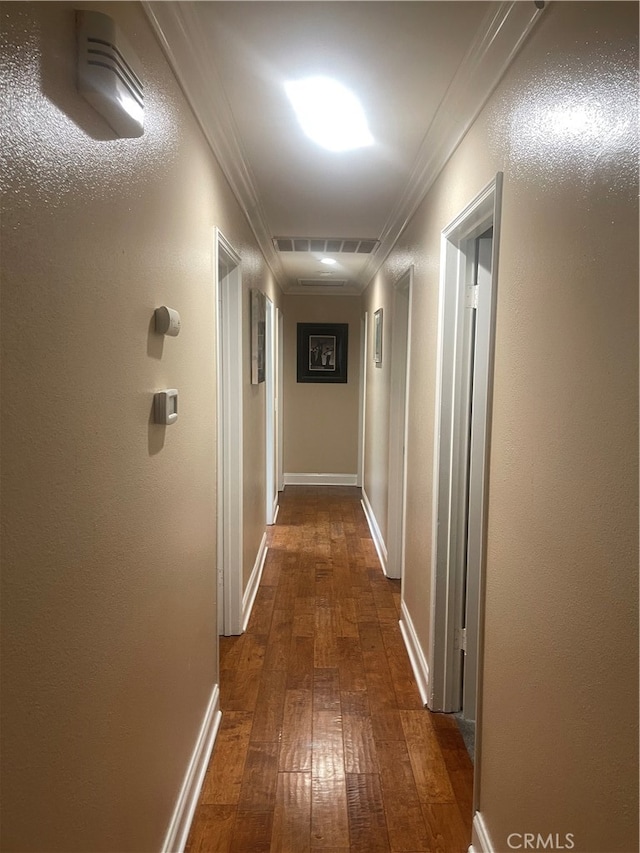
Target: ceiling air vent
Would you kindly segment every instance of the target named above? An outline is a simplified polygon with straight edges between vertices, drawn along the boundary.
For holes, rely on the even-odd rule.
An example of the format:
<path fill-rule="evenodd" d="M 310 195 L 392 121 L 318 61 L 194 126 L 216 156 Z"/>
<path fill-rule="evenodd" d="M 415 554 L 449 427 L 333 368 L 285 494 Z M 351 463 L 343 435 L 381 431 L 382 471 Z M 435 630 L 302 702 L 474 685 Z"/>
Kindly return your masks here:
<path fill-rule="evenodd" d="M 139 62 L 129 45 L 119 32 L 114 21 L 107 15 L 95 11 L 77 10 L 76 15 L 78 54 L 77 83 L 79 92 L 103 117 L 119 137 L 134 138 L 143 136 L 144 116 L 144 91 Z"/>
<path fill-rule="evenodd" d="M 307 288 L 313 288 L 318 287 L 327 288 L 325 287 L 337 288 L 344 287 L 347 283 L 347 279 L 330 279 L 325 278 L 321 279 L 299 279 L 298 282 L 300 286 Z"/>
<path fill-rule="evenodd" d="M 325 254 L 336 253 L 348 253 L 369 254 L 375 251 L 380 243 L 375 239 L 335 238 L 328 239 L 322 238 L 288 237 L 277 237 L 272 239 L 275 249 L 280 252 L 316 252 Z"/>

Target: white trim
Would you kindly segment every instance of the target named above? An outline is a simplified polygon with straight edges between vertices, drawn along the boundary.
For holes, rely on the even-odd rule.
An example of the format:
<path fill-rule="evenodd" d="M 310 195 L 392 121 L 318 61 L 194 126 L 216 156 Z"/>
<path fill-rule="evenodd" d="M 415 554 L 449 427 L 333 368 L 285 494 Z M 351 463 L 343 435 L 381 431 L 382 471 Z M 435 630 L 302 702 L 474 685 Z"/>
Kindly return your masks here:
<path fill-rule="evenodd" d="M 284 397 L 284 320 L 282 311 L 277 307 L 278 344 L 277 355 L 277 385 L 278 391 L 277 414 L 278 450 L 277 489 L 279 493 L 284 489 L 284 409 L 283 403 Z"/>
<path fill-rule="evenodd" d="M 413 283 L 413 265 L 395 282 L 394 291 L 390 355 L 391 360 L 389 437 L 388 446 L 388 483 L 387 538 L 388 551 L 387 576 L 401 580 L 404 576 L 405 538 L 406 526 L 406 479 L 407 469 L 406 454 L 409 418 L 408 413 L 409 395 L 410 343 Z"/>
<path fill-rule="evenodd" d="M 428 705 L 429 687 L 429 666 L 425 655 L 421 647 L 411 618 L 405 602 L 401 601 L 401 611 L 402 617 L 399 623 L 401 632 L 420 694 L 422 700 L 424 705 Z"/>
<path fill-rule="evenodd" d="M 461 63 L 438 108 L 420 148 L 403 192 L 382 229 L 380 247 L 370 256 L 358 283 L 362 290 L 370 282 L 395 244 L 402 231 L 496 87 L 530 32 L 543 13 L 532 4 L 511 0 L 492 5 L 479 28 L 474 42 Z M 152 2 L 143 0 L 143 6 L 162 48 L 258 242 L 266 260 L 285 292 L 296 292 L 287 282 L 282 263 L 271 241 L 271 234 L 250 165 L 243 155 L 236 124 L 219 79 L 215 60 L 199 17 L 198 4 Z"/>
<path fill-rule="evenodd" d="M 487 828 L 482 815 L 480 812 L 476 812 L 473 817 L 472 836 L 472 844 L 469 849 L 469 853 L 495 853 L 495 849 L 492 844 Z"/>
<path fill-rule="evenodd" d="M 222 714 L 219 708 L 219 687 L 217 683 L 213 689 L 203 721 L 174 810 L 162 847 L 162 853 L 173 853 L 184 850 L 199 797 L 202 785 L 218 731 Z"/>
<path fill-rule="evenodd" d="M 368 311 L 361 316 L 360 327 L 360 359 L 359 386 L 359 414 L 358 437 L 358 462 L 357 485 L 361 487 L 364 485 L 365 447 L 366 403 L 367 361 L 368 333 Z"/>
<path fill-rule="evenodd" d="M 275 512 L 278 502 L 278 492 L 276 479 L 278 462 L 277 457 L 277 424 L 276 420 L 277 408 L 277 378 L 276 367 L 277 329 L 275 315 L 275 306 L 269 297 L 265 296 L 266 309 L 265 314 L 265 414 L 266 498 L 266 525 L 271 526 L 274 522 Z"/>
<path fill-rule="evenodd" d="M 267 535 L 265 531 L 262 537 L 252 572 L 245 591 L 242 604 L 243 608 L 242 617 L 242 631 L 246 630 L 260 582 L 268 550 L 267 545 Z"/>
<path fill-rule="evenodd" d="M 370 530 L 382 569 L 385 575 L 387 574 L 387 566 L 388 554 L 386 545 L 372 507 L 364 488 L 362 488 L 362 498 L 361 502 Z"/>
<path fill-rule="evenodd" d="M 272 509 L 270 526 L 275 524 L 276 520 L 279 510 L 279 491 L 276 491 L 274 498 Z"/>
<path fill-rule="evenodd" d="M 542 14 L 534 5 L 513 0 L 492 5 L 477 32 L 474 42 L 459 66 L 435 114 L 421 145 L 405 189 L 382 230 L 378 249 L 371 255 L 362 273 L 362 280 L 369 284 L 396 244 L 402 232 L 488 100 Z"/>
<path fill-rule="evenodd" d="M 215 59 L 197 11 L 184 4 L 157 3 L 143 0 L 143 7 L 164 53 L 178 81 L 211 149 L 221 167 L 238 203 L 252 230 L 264 257 L 281 287 L 286 278 L 281 260 L 272 243 L 270 230 L 250 165 L 243 155 L 237 126 L 219 78 Z"/>
<path fill-rule="evenodd" d="M 453 499 L 456 494 L 455 469 L 456 437 L 454 432 L 456 396 L 459 392 L 458 373 L 461 345 L 461 302 L 466 260 L 465 241 L 477 236 L 492 223 L 494 230 L 491 300 L 492 327 L 495 319 L 495 307 L 502 185 L 502 172 L 498 174 L 442 231 L 436 376 L 436 405 L 434 434 L 431 599 L 430 706 L 432 710 L 450 712 L 460 709 L 459 655 L 455 651 L 455 629 L 458 625 L 461 594 L 459 580 L 453 567 L 455 560 L 457 505 Z M 491 394 L 491 354 L 487 379 L 487 394 Z M 489 353 L 493 346 L 493 327 L 490 330 Z M 479 765 L 478 756 L 479 744 L 476 740 L 476 770 Z"/>
<path fill-rule="evenodd" d="M 357 474 L 308 473 L 285 473 L 283 479 L 285 485 L 318 485 L 353 486 L 357 486 Z"/>
<path fill-rule="evenodd" d="M 243 539 L 243 424 L 242 367 L 244 360 L 242 333 L 243 312 L 241 258 L 217 226 L 214 231 L 215 288 L 217 327 L 217 447 L 218 481 L 217 485 L 218 517 L 218 577 L 222 576 L 223 591 L 222 602 L 222 621 L 218 630 L 226 635 L 241 634 L 242 606 Z M 225 275 L 220 276 L 221 264 L 225 265 Z"/>

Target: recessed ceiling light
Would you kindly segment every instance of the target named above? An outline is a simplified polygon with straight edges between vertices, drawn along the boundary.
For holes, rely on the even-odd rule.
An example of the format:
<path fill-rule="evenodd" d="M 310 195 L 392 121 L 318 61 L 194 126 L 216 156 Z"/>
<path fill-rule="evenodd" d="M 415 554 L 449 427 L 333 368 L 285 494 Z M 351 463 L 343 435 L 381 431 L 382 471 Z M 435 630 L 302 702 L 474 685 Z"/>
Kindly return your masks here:
<path fill-rule="evenodd" d="M 338 81 L 325 77 L 317 76 L 285 83 L 285 89 L 305 134 L 318 144 L 331 151 L 344 151 L 372 145 L 374 140 L 369 130 L 364 110 L 356 96 Z"/>
<path fill-rule="evenodd" d="M 327 257 L 321 259 L 321 263 L 325 264 L 326 265 L 334 265 L 338 262 L 336 260 L 332 258 Z"/>

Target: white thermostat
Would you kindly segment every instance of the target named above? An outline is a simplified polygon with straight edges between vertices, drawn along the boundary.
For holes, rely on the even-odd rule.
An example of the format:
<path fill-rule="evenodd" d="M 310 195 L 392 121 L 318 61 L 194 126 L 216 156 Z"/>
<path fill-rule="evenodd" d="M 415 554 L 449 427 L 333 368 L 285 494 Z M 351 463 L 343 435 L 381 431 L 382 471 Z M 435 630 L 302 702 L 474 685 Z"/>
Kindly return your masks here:
<path fill-rule="evenodd" d="M 160 333 L 171 336 L 178 336 L 181 326 L 181 321 L 179 313 L 174 309 L 165 306 L 161 306 L 155 310 L 155 330 Z"/>
<path fill-rule="evenodd" d="M 172 424 L 178 419 L 178 391 L 175 389 L 168 389 L 156 393 L 154 396 L 154 417 L 155 423 L 162 424 Z"/>

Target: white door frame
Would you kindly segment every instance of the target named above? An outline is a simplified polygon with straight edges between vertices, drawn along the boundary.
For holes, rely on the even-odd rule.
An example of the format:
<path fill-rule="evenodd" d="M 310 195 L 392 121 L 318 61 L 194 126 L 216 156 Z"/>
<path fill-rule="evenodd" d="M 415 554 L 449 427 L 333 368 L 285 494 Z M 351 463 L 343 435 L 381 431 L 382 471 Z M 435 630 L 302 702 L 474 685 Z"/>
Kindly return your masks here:
<path fill-rule="evenodd" d="M 493 226 L 492 270 L 489 282 L 477 310 L 477 336 L 485 336 L 481 359 L 476 354 L 473 413 L 475 431 L 470 453 L 476 479 L 481 485 L 469 507 L 468 531 L 479 562 L 476 587 L 477 665 L 478 700 L 476 704 L 476 721 L 480 713 L 484 578 L 486 551 L 486 505 L 487 501 L 490 406 L 492 394 L 497 275 L 503 174 L 499 174 L 442 232 L 434 457 L 434 477 L 431 624 L 429 706 L 432 710 L 457 711 L 461 708 L 460 645 L 459 621 L 464 610 L 464 591 L 460 571 L 461 496 L 459 492 L 462 436 L 456 433 L 459 415 L 465 405 L 464 370 L 465 289 L 470 249 L 479 235 Z M 476 740 L 476 776 L 479 765 L 479 736 Z"/>
<path fill-rule="evenodd" d="M 360 360 L 359 383 L 359 416 L 358 439 L 358 452 L 357 485 L 364 489 L 365 446 L 366 408 L 367 357 L 368 333 L 368 312 L 364 312 L 361 318 L 360 331 Z"/>
<path fill-rule="evenodd" d="M 242 344 L 242 327 L 243 309 L 241 267 L 241 258 L 219 229 L 215 227 L 214 244 L 217 358 L 217 554 L 218 578 L 218 615 L 219 633 L 226 635 L 242 634 L 243 562 L 243 374 L 244 354 Z"/>
<path fill-rule="evenodd" d="M 406 486 L 406 449 L 408 421 L 407 410 L 409 398 L 409 372 L 411 321 L 411 310 L 413 287 L 413 265 L 400 278 L 395 285 L 391 337 L 391 367 L 390 390 L 389 439 L 389 484 L 387 526 L 387 547 L 388 555 L 386 573 L 390 578 L 402 578 L 404 573 Z"/>
<path fill-rule="evenodd" d="M 493 272 L 493 237 L 484 236 L 476 240 L 477 255 L 474 263 L 475 289 L 477 294 L 475 314 L 474 355 L 474 380 L 471 391 L 471 417 L 466 419 L 469 425 L 469 443 L 468 504 L 470 508 L 478 507 L 479 517 L 469 516 L 476 522 L 467 526 L 467 563 L 469 567 L 482 567 L 484 563 L 484 550 L 486 506 L 485 502 L 488 468 L 488 448 L 487 443 L 490 402 L 488 392 L 494 370 L 488 375 L 493 344 L 492 326 L 490 314 Z M 462 697 L 462 715 L 466 720 L 475 721 L 477 706 L 477 681 L 479 658 L 480 584 L 480 572 L 471 570 L 466 572 L 466 595 L 463 591 L 464 621 L 464 673 Z"/>
<path fill-rule="evenodd" d="M 277 360 L 276 356 L 277 346 L 277 328 L 274 305 L 270 298 L 266 295 L 265 300 L 266 307 L 265 318 L 265 414 L 266 422 L 265 426 L 266 452 L 266 524 L 271 525 L 275 523 L 278 508 L 277 469 L 277 424 L 276 419 L 277 405 L 277 372 L 276 368 Z"/>
<path fill-rule="evenodd" d="M 284 490 L 284 430 L 283 426 L 284 420 L 283 394 L 284 384 L 284 321 L 282 312 L 278 307 L 277 312 L 277 326 L 278 330 L 276 355 L 277 363 L 277 455 L 278 459 L 277 466 L 277 489 L 279 493 Z"/>

